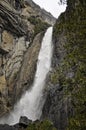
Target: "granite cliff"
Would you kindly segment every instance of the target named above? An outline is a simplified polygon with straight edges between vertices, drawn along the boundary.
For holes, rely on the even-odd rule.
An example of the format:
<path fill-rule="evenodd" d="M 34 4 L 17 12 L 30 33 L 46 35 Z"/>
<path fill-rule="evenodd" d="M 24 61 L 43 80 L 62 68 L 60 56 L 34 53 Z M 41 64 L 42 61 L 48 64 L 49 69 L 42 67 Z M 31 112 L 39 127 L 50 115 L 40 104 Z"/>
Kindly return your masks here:
<path fill-rule="evenodd" d="M 59 130 L 85 130 L 86 128 L 86 110 L 85 112 L 86 106 L 86 93 L 85 95 L 86 89 L 86 63 L 85 65 L 86 55 L 85 51 L 86 49 L 86 1 L 84 0 L 68 0 L 67 3 L 67 8 L 65 12 L 61 14 L 56 23 L 54 26 L 53 35 L 53 41 L 54 49 L 52 63 L 52 69 L 49 76 L 46 86 L 48 90 L 47 95 L 46 101 L 43 109 L 43 113 L 42 118 L 46 118 L 52 121 L 57 128 Z"/>
<path fill-rule="evenodd" d="M 44 17 L 43 15 L 38 13 L 37 9 L 37 7 L 39 11 L 39 7 L 33 3 L 33 5 L 32 6 L 31 1 L 27 1 L 29 2 L 22 0 L 21 1 L 15 0 L 0 0 L 0 116 L 2 116 L 10 111 L 15 103 L 21 96 L 21 94 L 25 92 L 25 90 L 29 88 L 33 80 L 36 68 L 36 66 L 38 55 L 41 45 L 41 43 L 44 33 L 49 26 L 51 25 L 51 20 L 53 24 L 54 21 L 55 23 L 55 18 L 50 14 L 46 12 L 46 16 L 45 17 L 45 13 L 42 11 L 40 11 L 44 13 Z M 50 16 L 50 20 L 47 20 L 47 23 L 45 19 L 49 19 Z M 49 17 L 46 17 L 48 16 L 49 14 Z M 33 6 L 34 4 L 34 8 Z"/>
<path fill-rule="evenodd" d="M 85 130 L 86 128 L 86 70 L 86 66 L 85 64 L 86 54 L 85 52 L 86 48 L 86 0 L 67 0 L 67 8 L 65 12 L 61 14 L 55 23 L 55 19 L 51 15 L 51 14 L 46 12 L 45 10 L 41 10 L 41 8 L 30 0 L 26 1 L 21 0 L 19 3 L 17 0 L 10 1 L 12 0 L 1 0 L 0 3 L 0 117 L 11 110 L 16 101 L 20 98 L 22 93 L 26 91 L 30 86 L 33 80 L 34 75 L 36 68 L 37 59 L 40 48 L 43 35 L 46 29 L 50 24 L 54 24 L 53 35 L 53 46 L 54 48 L 52 60 L 52 68 L 47 79 L 44 92 L 44 96 L 46 99 L 43 109 L 41 120 L 43 121 L 37 121 L 33 122 L 29 120 L 25 117 L 21 118 L 19 123 L 14 126 L 0 125 L 0 130 L 18 130 L 22 129 L 29 130 L 71 130 Z"/>

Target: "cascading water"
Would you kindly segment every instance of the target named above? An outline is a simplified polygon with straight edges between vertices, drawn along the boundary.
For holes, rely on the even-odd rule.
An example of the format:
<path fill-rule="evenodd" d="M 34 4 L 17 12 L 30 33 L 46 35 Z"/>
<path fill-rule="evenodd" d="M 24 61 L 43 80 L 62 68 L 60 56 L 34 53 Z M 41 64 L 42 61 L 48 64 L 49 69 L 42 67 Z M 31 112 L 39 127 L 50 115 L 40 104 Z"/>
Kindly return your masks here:
<path fill-rule="evenodd" d="M 5 124 L 5 123 L 8 124 L 12 125 L 19 122 L 20 115 L 21 116 L 25 116 L 34 121 L 35 120 L 40 118 L 42 112 L 43 102 L 44 104 L 43 95 L 43 89 L 45 84 L 45 80 L 48 73 L 50 69 L 51 64 L 52 50 L 52 27 L 50 27 L 45 34 L 45 35 L 43 39 L 41 47 L 38 58 L 37 66 L 37 70 L 35 75 L 34 82 L 31 88 L 32 88 L 29 92 L 29 90 L 24 94 L 20 100 L 14 107 L 14 109 L 7 118 L 5 117 L 3 117 L 0 121 L 0 123 Z"/>

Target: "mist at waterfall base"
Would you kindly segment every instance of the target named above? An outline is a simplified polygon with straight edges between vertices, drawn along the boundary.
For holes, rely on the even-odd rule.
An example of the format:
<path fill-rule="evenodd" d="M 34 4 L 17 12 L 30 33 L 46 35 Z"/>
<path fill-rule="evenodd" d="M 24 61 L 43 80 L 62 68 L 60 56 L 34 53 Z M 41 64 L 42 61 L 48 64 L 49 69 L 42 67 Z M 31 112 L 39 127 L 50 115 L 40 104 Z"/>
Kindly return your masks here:
<path fill-rule="evenodd" d="M 46 32 L 42 41 L 42 43 L 38 58 L 36 74 L 35 75 L 33 85 L 30 87 L 33 89 L 26 91 L 26 92 L 21 98 L 19 102 L 14 106 L 14 110 L 10 112 L 9 116 L 8 117 L 4 117 L 0 119 L 0 124 L 6 124 L 13 125 L 19 122 L 19 120 L 21 116 L 25 116 L 32 120 L 33 121 L 37 120 L 38 118 L 39 120 L 42 113 L 42 108 L 44 103 L 43 96 L 43 90 L 45 83 L 46 77 L 50 69 L 51 64 L 52 52 L 53 47 L 52 46 L 52 32 L 53 28 L 51 26 Z"/>

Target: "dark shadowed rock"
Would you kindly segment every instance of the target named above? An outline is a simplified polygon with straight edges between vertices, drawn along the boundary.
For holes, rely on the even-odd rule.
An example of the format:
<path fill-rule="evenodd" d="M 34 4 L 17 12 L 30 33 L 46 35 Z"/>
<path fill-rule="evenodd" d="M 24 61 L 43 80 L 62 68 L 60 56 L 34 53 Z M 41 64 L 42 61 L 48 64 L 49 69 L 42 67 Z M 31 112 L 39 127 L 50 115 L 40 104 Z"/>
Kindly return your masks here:
<path fill-rule="evenodd" d="M 25 116 L 21 116 L 19 120 L 19 123 L 16 124 L 15 123 L 14 128 L 18 129 L 27 128 L 28 125 L 32 123 L 32 120 L 29 119 Z"/>
<path fill-rule="evenodd" d="M 86 37 L 86 31 L 84 31 L 84 28 L 86 28 L 86 4 L 85 0 L 74 0 L 76 1 L 71 0 L 67 0 L 68 4 L 67 8 L 65 12 L 61 14 L 54 27 L 53 41 L 54 49 L 52 63 L 52 73 L 51 71 L 49 82 L 47 82 L 48 90 L 48 92 L 46 100 L 44 105 L 42 117 L 47 118 L 52 121 L 57 128 L 59 130 L 68 130 L 66 129 L 73 130 L 85 130 L 86 128 L 86 116 L 85 118 L 86 112 L 85 110 L 86 106 L 83 104 L 86 102 L 85 93 L 86 87 L 85 76 L 86 68 L 85 62 L 86 52 L 85 54 L 86 47 L 85 49 L 86 43 L 85 45 Z M 78 121 L 78 125 L 76 125 L 77 123 Z M 82 83 L 81 81 L 82 78 Z"/>
<path fill-rule="evenodd" d="M 10 126 L 6 124 L 4 125 L 0 125 L 0 130 L 18 130 L 18 129 L 12 126 Z"/>
<path fill-rule="evenodd" d="M 32 123 L 32 120 L 29 119 L 25 116 L 21 116 L 19 121 L 19 125 L 22 126 L 28 126 L 29 123 Z"/>

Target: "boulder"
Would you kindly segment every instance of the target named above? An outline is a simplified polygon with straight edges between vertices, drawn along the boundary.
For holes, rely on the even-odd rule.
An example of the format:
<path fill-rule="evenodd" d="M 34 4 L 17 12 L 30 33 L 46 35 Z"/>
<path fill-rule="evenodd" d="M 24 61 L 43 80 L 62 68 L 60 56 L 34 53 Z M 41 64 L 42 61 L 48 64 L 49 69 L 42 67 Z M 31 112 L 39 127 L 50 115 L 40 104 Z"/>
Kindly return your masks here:
<path fill-rule="evenodd" d="M 28 126 L 29 123 L 32 123 L 32 120 L 29 119 L 25 116 L 21 116 L 19 122 L 20 127 L 21 126 L 25 126 L 23 127 Z"/>

